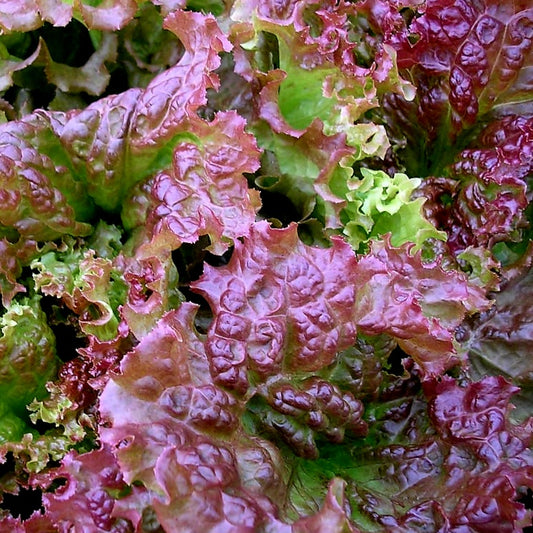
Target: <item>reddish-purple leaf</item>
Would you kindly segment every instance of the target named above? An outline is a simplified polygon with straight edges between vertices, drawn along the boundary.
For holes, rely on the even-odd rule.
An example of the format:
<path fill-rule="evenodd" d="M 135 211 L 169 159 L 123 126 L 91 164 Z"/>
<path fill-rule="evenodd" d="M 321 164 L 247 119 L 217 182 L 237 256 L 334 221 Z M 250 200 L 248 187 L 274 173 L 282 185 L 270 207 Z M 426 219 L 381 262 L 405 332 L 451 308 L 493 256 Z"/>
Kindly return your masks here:
<path fill-rule="evenodd" d="M 217 383 L 245 390 L 248 385 L 248 372 L 254 372 L 263 379 L 279 373 L 283 367 L 305 371 L 317 370 L 331 363 L 338 352 L 352 343 L 355 337 L 355 326 L 352 319 L 357 279 L 355 254 L 342 239 L 334 239 L 331 249 L 323 249 L 306 246 L 299 240 L 296 224 L 284 229 L 273 229 L 264 221 L 253 226 L 243 245 L 237 241 L 232 257 L 227 267 L 215 268 L 206 266 L 202 277 L 192 287 L 206 297 L 216 315 L 208 334 L 207 347 L 212 375 Z"/>

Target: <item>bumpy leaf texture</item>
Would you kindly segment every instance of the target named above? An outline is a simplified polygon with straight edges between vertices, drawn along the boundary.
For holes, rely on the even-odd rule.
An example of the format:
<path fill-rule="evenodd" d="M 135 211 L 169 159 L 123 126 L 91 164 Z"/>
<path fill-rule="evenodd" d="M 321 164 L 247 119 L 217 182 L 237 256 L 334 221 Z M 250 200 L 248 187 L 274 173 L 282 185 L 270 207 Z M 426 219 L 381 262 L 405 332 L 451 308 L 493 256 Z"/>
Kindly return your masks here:
<path fill-rule="evenodd" d="M 27 251 L 33 241 L 51 241 L 64 235 L 85 236 L 92 231 L 90 223 L 97 207 L 114 213 L 122 209 L 127 229 L 146 226 L 146 211 L 153 211 L 148 227 L 155 233 L 162 233 L 148 257 L 168 254 L 183 242 L 193 242 L 201 235 L 210 235 L 213 252 L 223 253 L 233 239 L 246 233 L 259 207 L 259 193 L 248 190 L 242 173 L 257 170 L 259 152 L 252 136 L 244 131 L 245 121 L 233 112 L 221 113 L 210 124 L 195 113 L 206 101 L 206 88 L 217 86 L 218 79 L 212 71 L 221 63 L 218 53 L 231 47 L 213 17 L 191 12 L 177 11 L 165 19 L 165 27 L 179 36 L 187 49 L 178 64 L 155 77 L 145 90 L 134 89 L 99 100 L 85 109 L 68 113 L 39 111 L 21 120 L 5 124 L 0 129 L 1 163 L 4 177 L 1 190 L 0 230 L 14 266 L 14 271 L 28 265 L 34 256 Z M 2 284 L 4 301 L 8 301 L 21 288 L 5 266 Z M 138 200 L 138 190 L 147 180 L 151 184 L 140 191 L 146 200 Z M 146 206 L 144 212 L 130 208 L 143 201 Z M 150 240 L 152 233 L 143 233 L 137 241 Z"/>
<path fill-rule="evenodd" d="M 32 259 L 41 253 L 37 241 L 31 239 L 25 240 L 20 240 L 15 243 L 10 242 L 5 236 L 0 242 L 0 292 L 2 296 L 2 304 L 7 307 L 15 295 L 26 291 L 25 286 L 17 281 L 21 274 L 23 266 L 29 264 Z"/>
<path fill-rule="evenodd" d="M 403 23 L 392 3 L 377 2 L 382 9 L 373 10 L 372 22 L 381 28 L 386 40 L 397 50 L 399 69 L 409 69 L 419 91 L 413 105 L 404 106 L 404 112 L 412 113 L 411 118 L 417 118 L 432 140 L 442 135 L 442 142 L 450 142 L 463 130 L 469 128 L 488 113 L 519 102 L 531 102 L 533 14 L 528 2 L 498 2 L 488 0 L 472 3 L 464 1 L 431 0 L 425 3 L 423 10 Z M 383 16 L 384 10 L 389 16 Z"/>
<path fill-rule="evenodd" d="M 157 521 L 167 531 L 259 531 L 264 530 L 291 531 L 291 527 L 278 520 L 273 502 L 284 502 L 283 463 L 275 448 L 265 441 L 245 434 L 240 422 L 245 402 L 216 386 L 210 375 L 204 341 L 194 331 L 193 321 L 196 308 L 190 304 L 183 304 L 180 309 L 166 314 L 152 331 L 121 361 L 121 374 L 111 377 L 100 398 L 100 411 L 108 426 L 99 430 L 103 441 L 113 450 L 127 483 L 142 482 L 147 491 L 144 497 L 145 505 L 152 507 Z M 331 525 L 333 531 L 342 531 L 347 523 L 341 487 L 333 482 L 331 492 L 320 514 L 308 520 L 310 524 L 317 522 Z M 143 518 L 137 501 L 137 513 L 127 512 L 135 525 Z M 129 506 L 126 499 L 117 505 L 117 516 Z"/>
<path fill-rule="evenodd" d="M 1 317 L 0 324 L 2 331 L 2 335 L 0 339 L 0 384 L 1 402 L 21 416 L 25 416 L 25 406 L 36 397 L 42 398 L 46 394 L 45 385 L 48 380 L 54 378 L 58 367 L 58 361 L 56 357 L 55 337 L 47 322 L 47 318 L 40 306 L 40 297 L 35 297 L 12 303 Z"/>
<path fill-rule="evenodd" d="M 404 39 L 398 47 L 399 68 L 419 68 L 431 75 L 445 75 L 448 83 L 448 100 L 452 110 L 452 123 L 456 129 L 464 124 L 471 124 L 493 108 L 510 103 L 530 100 L 532 56 L 533 22 L 533 12 L 527 2 L 498 2 L 486 0 L 474 4 L 464 1 L 435 0 L 427 3 L 423 16 L 415 18 L 409 26 L 409 33 L 419 38 L 413 46 Z"/>
<path fill-rule="evenodd" d="M 355 523 L 372 531 L 388 532 L 445 531 L 500 531 L 519 532 L 531 519 L 531 513 L 515 500 L 517 488 L 530 483 L 533 470 L 530 435 L 530 420 L 519 426 L 508 422 L 507 415 L 511 407 L 510 398 L 518 389 L 500 377 L 489 377 L 460 388 L 451 377 L 442 380 L 425 383 L 425 392 L 428 402 L 428 411 L 421 404 L 411 404 L 411 409 L 382 410 L 383 419 L 389 418 L 389 427 L 402 428 L 398 434 L 384 432 L 377 435 L 383 444 L 354 452 L 354 463 L 344 471 L 344 477 L 349 479 L 348 493 L 353 506 Z"/>
<path fill-rule="evenodd" d="M 485 291 L 498 288 L 494 244 L 522 239 L 527 182 L 531 175 L 532 121 L 519 113 L 531 102 L 531 8 L 524 2 L 381 1 L 345 2 L 190 2 L 189 9 L 217 10 L 221 18 L 182 9 L 183 1 L 149 3 L 151 19 L 172 33 L 171 52 L 150 63 L 154 42 L 136 49 L 132 33 L 122 36 L 134 65 L 128 72 L 136 87 L 71 112 L 40 111 L 0 126 L 0 286 L 3 304 L 0 373 L 0 460 L 16 463 L 2 478 L 6 494 L 37 490 L 43 507 L 24 520 L 10 516 L 0 519 L 0 527 L 17 533 L 170 531 L 243 532 L 454 532 L 520 531 L 532 516 L 517 499 L 521 487 L 533 487 L 528 366 L 523 358 L 530 345 L 530 314 L 526 304 L 531 275 L 503 286 L 492 311 Z M 127 0 L 67 4 L 25 0 L 0 7 L 0 26 L 5 32 L 34 30 L 45 21 L 62 26 L 74 15 L 93 30 L 115 30 L 130 21 L 140 6 Z M 313 216 L 317 226 L 338 230 L 350 217 L 352 245 L 337 235 L 320 247 L 303 244 L 296 223 L 279 230 L 256 218 L 260 193 L 249 189 L 247 178 L 290 199 L 302 220 Z M 102 92 L 117 45 L 113 33 L 92 34 L 101 43 L 85 67 L 72 70 L 56 63 L 44 43 L 37 51 L 51 81 L 65 91 Z M 172 252 L 209 241 L 207 250 L 221 256 L 234 245 L 228 264 L 204 267 L 203 274 L 187 288 L 205 297 L 214 315 L 203 336 L 195 328 L 197 306 L 184 301 Z M 390 129 L 398 169 L 427 179 L 364 169 L 362 183 L 352 179 L 354 165 L 377 166 L 389 147 L 383 124 Z M 84 343 L 57 372 L 54 330 L 69 327 Z M 446 230 L 451 254 L 427 263 L 419 250 L 426 237 L 441 238 Z M 35 59 L 7 63 L 7 77 Z M 39 306 L 40 292 L 52 312 L 46 318 Z M 228 94 L 217 94 L 222 73 Z M 512 414 L 511 396 L 516 395 L 520 408 Z M 146 33 L 140 18 L 130 27 Z M 0 506 L 7 516 L 7 496 Z"/>
<path fill-rule="evenodd" d="M 335 239 L 331 249 L 312 248 L 299 241 L 296 224 L 284 229 L 272 229 L 265 221 L 255 224 L 244 244 L 237 242 L 228 266 L 220 268 L 205 267 L 203 276 L 191 286 L 208 300 L 215 315 L 207 340 L 211 371 L 216 382 L 244 392 L 248 389 L 250 372 L 261 381 L 286 369 L 309 372 L 330 364 L 338 351 L 349 346 L 355 338 L 353 311 L 356 283 L 356 259 L 350 247 L 343 240 Z"/>
<path fill-rule="evenodd" d="M 53 240 L 64 234 L 76 235 L 88 235 L 92 228 L 82 220 L 91 213 L 91 204 L 84 195 L 84 188 L 80 180 L 74 179 L 65 164 L 68 159 L 56 137 L 68 118 L 65 114 L 40 111 L 19 121 L 3 124 L 0 130 L 0 145 L 2 152 L 0 159 L 3 178 L 0 192 L 2 200 L 2 208 L 0 212 L 0 222 L 4 234 L 15 241 L 17 233 L 24 237 L 44 241 Z"/>
<path fill-rule="evenodd" d="M 512 531 L 517 533 L 531 521 L 531 514 L 516 499 L 521 487 L 529 485 L 533 465 L 531 451 L 531 420 L 516 425 L 509 421 L 510 398 L 518 389 L 502 378 L 490 378 L 460 386 L 451 378 L 426 381 L 422 391 L 415 373 L 399 377 L 384 372 L 374 400 L 366 403 L 369 432 L 367 437 L 335 444 L 321 443 L 319 459 L 293 459 L 289 461 L 291 472 L 288 499 L 292 513 L 298 516 L 310 511 L 325 492 L 328 479 L 344 479 L 352 524 L 364 532 L 394 532 L 451 531 L 455 532 Z"/>
<path fill-rule="evenodd" d="M 191 286 L 203 295 L 211 305 L 215 316 L 208 334 L 208 346 L 212 374 L 217 383 L 239 390 L 247 391 L 250 381 L 263 380 L 284 370 L 315 371 L 331 363 L 339 351 L 350 346 L 354 342 L 356 329 L 373 334 L 388 333 L 398 338 L 408 354 L 412 355 L 428 375 L 438 375 L 458 361 L 453 339 L 454 331 L 466 315 L 486 308 L 490 305 L 480 288 L 470 284 L 462 274 L 453 270 L 445 271 L 437 263 L 424 264 L 419 254 L 410 254 L 411 244 L 396 249 L 387 242 L 374 242 L 371 253 L 357 260 L 349 246 L 341 239 L 333 239 L 333 248 L 323 249 L 306 246 L 298 238 L 296 225 L 278 230 L 270 228 L 265 222 L 256 224 L 243 244 L 237 242 L 229 266 L 216 269 L 206 266 L 203 277 Z"/>
<path fill-rule="evenodd" d="M 449 234 L 448 247 L 452 254 L 458 254 L 469 246 L 481 246 L 490 249 L 496 242 L 520 240 L 525 206 L 525 179 L 530 163 L 519 154 L 523 147 L 525 155 L 531 151 L 528 118 L 531 105 L 533 13 L 527 2 L 494 2 L 490 0 L 473 3 L 433 0 L 426 3 L 424 8 L 413 6 L 405 20 L 400 16 L 398 6 L 388 2 L 364 2 L 373 27 L 378 28 L 382 38 L 397 50 L 400 72 L 412 79 L 417 87 L 417 96 L 411 103 L 393 94 L 385 96 L 381 111 L 398 158 L 396 163 L 411 176 L 432 176 L 419 192 L 428 198 L 426 214 L 435 225 Z M 492 121 L 482 134 L 480 129 Z"/>
<path fill-rule="evenodd" d="M 104 448 L 87 453 L 79 454 L 72 452 L 65 456 L 60 467 L 52 469 L 48 472 L 33 476 L 29 486 L 46 491 L 55 482 L 61 479 L 61 487 L 43 494 L 42 503 L 45 512 L 36 511 L 23 523 L 8 518 L 0 521 L 0 525 L 13 528 L 15 532 L 50 533 L 54 531 L 71 531 L 77 533 L 109 531 L 115 533 L 128 533 L 133 531 L 130 522 L 113 516 L 114 498 L 126 487 L 115 458 L 108 449 Z"/>
<path fill-rule="evenodd" d="M 484 290 L 472 283 L 459 271 L 443 269 L 437 261 L 430 263 L 423 263 L 420 252 L 411 255 L 412 243 L 396 248 L 391 246 L 387 238 L 373 243 L 371 252 L 358 261 L 358 288 L 356 307 L 356 321 L 362 332 L 374 334 L 387 333 L 397 338 L 400 345 L 405 352 L 413 357 L 426 376 L 438 376 L 458 362 L 464 361 L 464 353 L 455 342 L 455 330 L 467 315 L 489 308 L 492 303 L 485 298 Z"/>
<path fill-rule="evenodd" d="M 218 113 L 214 120 L 195 132 L 201 140 L 201 147 L 193 142 L 180 142 L 173 152 L 173 170 L 156 176 L 150 193 L 157 203 L 155 210 L 148 216 L 147 224 L 154 227 L 152 232 L 157 235 L 156 241 L 163 241 L 168 249 L 176 249 L 183 243 L 196 242 L 200 235 L 209 235 L 212 245 L 209 250 L 221 255 L 233 240 L 243 235 L 254 221 L 256 211 L 261 207 L 258 192 L 249 190 L 242 173 L 255 171 L 259 167 L 258 159 L 259 153 L 253 137 L 245 132 L 243 119 L 233 112 Z"/>
<path fill-rule="evenodd" d="M 96 256 L 93 250 L 84 252 L 70 250 L 65 254 L 50 252 L 43 255 L 30 266 L 39 272 L 34 275 L 36 288 L 44 294 L 58 298 L 72 311 L 79 316 L 79 325 L 81 330 L 88 335 L 92 334 L 103 340 L 109 340 L 116 337 L 119 320 L 117 306 L 124 300 L 122 296 L 126 291 L 125 285 L 119 278 L 119 274 L 114 268 L 111 260 Z"/>
<path fill-rule="evenodd" d="M 371 156 L 383 156 L 388 146 L 388 141 L 382 126 L 359 120 L 366 111 L 376 106 L 378 91 L 397 91 L 412 99 L 412 86 L 397 75 L 394 49 L 386 45 L 364 51 L 371 57 L 359 58 L 355 51 L 359 36 L 354 21 L 358 15 L 358 5 L 344 2 L 327 2 L 319 5 L 308 1 L 289 2 L 282 4 L 241 1 L 234 4 L 231 17 L 235 22 L 232 37 L 237 46 L 234 51 L 236 64 L 235 72 L 256 84 L 256 114 L 270 125 L 266 135 L 261 127 L 256 132 L 260 145 L 273 151 L 278 160 L 283 174 L 289 174 L 288 150 L 308 160 L 307 167 L 318 165 L 319 171 L 300 175 L 305 190 L 311 187 L 321 200 L 327 227 L 339 227 L 338 214 L 344 202 L 343 192 L 332 190 L 335 173 L 349 174 L 349 164 L 342 159 L 348 157 L 351 162 Z M 334 139 L 345 146 L 331 154 L 328 165 L 323 166 L 313 154 L 302 153 L 296 145 L 296 140 L 312 134 L 314 145 L 327 147 Z M 270 35 L 270 40 L 263 36 Z"/>
<path fill-rule="evenodd" d="M 170 162 L 175 141 L 164 146 L 162 141 L 169 141 L 179 133 L 187 133 L 189 124 L 203 123 L 194 112 L 205 102 L 205 90 L 218 82 L 216 76 L 210 72 L 219 65 L 218 53 L 230 46 L 218 27 L 214 18 L 197 13 L 177 11 L 165 19 L 165 27 L 176 34 L 182 41 L 186 50 L 179 63 L 155 77 L 145 90 L 133 89 L 98 101 L 81 112 L 74 114 L 61 132 L 61 142 L 69 149 L 77 174 L 85 178 L 89 185 L 89 194 L 95 198 L 96 203 L 106 209 L 116 210 L 129 188 Z M 196 31 L 184 31 L 194 27 Z"/>
<path fill-rule="evenodd" d="M 448 233 L 448 247 L 455 255 L 470 246 L 484 247 L 490 250 L 496 243 L 517 241 L 521 239 L 521 228 L 525 227 L 524 210 L 528 206 L 526 180 L 532 169 L 530 154 L 533 148 L 533 119 L 525 117 L 510 115 L 489 125 L 482 131 L 476 146 L 462 151 L 449 169 L 448 177 L 427 178 L 416 193 L 427 198 L 424 207 L 426 215 L 435 225 Z"/>

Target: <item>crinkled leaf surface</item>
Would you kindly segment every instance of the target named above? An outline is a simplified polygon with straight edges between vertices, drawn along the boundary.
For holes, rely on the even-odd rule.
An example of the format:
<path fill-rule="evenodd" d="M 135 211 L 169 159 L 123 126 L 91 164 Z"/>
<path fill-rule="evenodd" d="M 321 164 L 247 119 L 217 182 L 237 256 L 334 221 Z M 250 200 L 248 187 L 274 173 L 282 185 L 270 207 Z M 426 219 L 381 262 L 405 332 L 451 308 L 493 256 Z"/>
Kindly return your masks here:
<path fill-rule="evenodd" d="M 124 301 L 123 295 L 126 290 L 125 284 L 121 282 L 119 272 L 114 268 L 111 260 L 95 256 L 94 251 L 67 250 L 66 254 L 50 252 L 42 256 L 30 265 L 39 272 L 34 275 L 36 288 L 44 294 L 62 299 L 65 305 L 79 316 L 80 329 L 86 334 L 93 334 L 104 340 L 109 340 L 117 336 L 118 319 L 118 305 Z"/>
<path fill-rule="evenodd" d="M 416 389 L 398 388 L 391 398 L 392 388 L 383 388 L 381 402 L 368 404 L 371 420 L 368 438 L 350 445 L 324 446 L 321 450 L 321 458 L 313 463 L 305 461 L 299 465 L 295 477 L 299 478 L 303 499 L 294 501 L 304 505 L 315 495 L 321 493 L 321 476 L 342 476 L 347 482 L 346 494 L 352 510 L 351 518 L 361 531 L 380 532 L 455 531 L 482 531 L 496 526 L 506 531 L 518 531 L 531 520 L 530 512 L 515 500 L 516 491 L 532 473 L 532 461 L 528 423 L 514 426 L 506 417 L 510 407 L 509 398 L 517 389 L 501 378 L 488 378 L 461 388 L 449 377 L 440 382 L 425 383 L 425 400 Z M 352 458 L 347 465 L 346 456 Z"/>
<path fill-rule="evenodd" d="M 355 255 L 344 241 L 336 239 L 330 249 L 314 248 L 303 244 L 298 237 L 296 224 L 284 229 L 273 229 L 264 221 L 255 225 L 244 244 L 237 242 L 228 267 L 216 269 L 206 266 L 202 278 L 193 284 L 193 288 L 206 297 L 216 315 L 208 335 L 211 371 L 217 382 L 238 388 L 247 388 L 249 370 L 264 379 L 286 368 L 313 371 L 331 363 L 338 351 L 349 346 L 355 338 L 355 327 L 352 316 L 357 280 Z"/>
<path fill-rule="evenodd" d="M 424 202 L 423 198 L 411 199 L 411 194 L 421 183 L 421 179 L 409 178 L 406 174 L 396 173 L 392 179 L 384 172 L 361 168 L 362 180 L 352 178 L 348 182 L 349 191 L 346 195 L 348 203 L 344 211 L 346 220 L 343 231 L 356 251 L 372 237 L 387 233 L 391 233 L 391 244 L 397 246 L 409 242 L 416 243 L 415 249 L 419 249 L 427 238 L 446 240 L 445 232 L 438 232 L 432 224 L 423 217 L 422 206 Z"/>
<path fill-rule="evenodd" d="M 2 402 L 8 405 L 23 417 L 25 413 L 25 406 L 36 397 L 40 398 L 46 394 L 45 385 L 47 381 L 55 378 L 58 366 L 55 348 L 55 338 L 47 322 L 46 316 L 40 307 L 39 296 L 19 302 L 13 302 L 3 314 L 1 318 L 2 337 L 0 339 L 0 389 L 2 393 Z"/>
<path fill-rule="evenodd" d="M 61 113 L 36 112 L 20 121 L 5 123 L 0 129 L 0 144 L 2 151 L 0 158 L 3 178 L 0 193 L 2 197 L 2 208 L 0 212 L 0 225 L 12 228 L 25 237 L 46 241 L 54 239 L 66 233 L 72 235 L 87 235 L 91 230 L 91 226 L 83 221 L 91 214 L 92 202 L 85 197 L 83 184 L 70 173 L 67 166 L 68 158 L 57 138 L 58 131 L 64 126 L 67 116 Z"/>
<path fill-rule="evenodd" d="M 496 375 L 503 375 L 522 389 L 513 402 L 518 406 L 513 415 L 520 419 L 530 415 L 530 404 L 532 392 L 532 375 L 531 360 L 523 355 L 530 352 L 533 339 L 532 331 L 533 325 L 533 316 L 529 300 L 532 290 L 532 281 L 533 277 L 531 271 L 505 286 L 501 292 L 496 295 L 494 309 L 481 315 L 478 320 L 465 329 L 466 342 L 469 348 L 469 358 L 472 376 L 477 377 L 487 374 Z"/>
<path fill-rule="evenodd" d="M 122 361 L 120 374 L 108 381 L 100 400 L 100 413 L 107 420 L 108 428 L 101 428 L 101 437 L 115 452 L 126 482 L 140 481 L 149 491 L 149 499 L 159 523 L 167 530 L 193 531 L 199 527 L 204 531 L 230 530 L 240 527 L 244 531 L 291 531 L 290 527 L 277 520 L 275 508 L 267 496 L 275 502 L 283 502 L 284 484 L 280 483 L 284 473 L 278 452 L 269 444 L 256 437 L 245 435 L 239 419 L 245 403 L 215 385 L 210 375 L 204 341 L 194 332 L 193 320 L 196 308 L 184 303 L 179 310 L 166 314 L 151 332 Z M 307 522 L 331 524 L 333 531 L 342 531 L 347 523 L 345 511 L 338 503 L 344 499 L 339 487 L 332 486 L 332 492 L 319 516 L 309 518 Z"/>
<path fill-rule="evenodd" d="M 330 249 L 312 248 L 299 241 L 296 226 L 275 230 L 263 222 L 255 225 L 249 237 L 241 244 L 237 242 L 229 266 L 216 269 L 206 266 L 203 277 L 192 286 L 210 302 L 215 316 L 208 334 L 211 371 L 218 383 L 244 390 L 249 386 L 249 371 L 265 378 L 287 368 L 309 371 L 317 370 L 331 363 L 338 352 L 353 343 L 357 327 L 368 334 L 388 333 L 398 338 L 405 351 L 414 357 L 428 375 L 438 375 L 457 362 L 458 355 L 454 346 L 454 332 L 466 315 L 486 308 L 490 305 L 480 288 L 468 282 L 465 276 L 455 270 L 445 271 L 438 263 L 424 264 L 419 254 L 411 255 L 412 244 L 395 249 L 388 241 L 373 243 L 371 253 L 356 260 L 355 254 L 343 240 L 335 239 Z"/>
<path fill-rule="evenodd" d="M 435 225 L 448 233 L 448 246 L 455 254 L 470 246 L 481 246 L 490 250 L 497 243 L 520 241 L 521 229 L 525 226 L 524 211 L 528 205 L 526 179 L 531 170 L 531 161 L 523 156 L 532 150 L 532 119 L 510 115 L 492 123 L 482 131 L 476 147 L 463 150 L 446 172 L 447 176 L 426 179 L 416 193 L 427 198 L 424 208 L 426 215 Z"/>
<path fill-rule="evenodd" d="M 391 113 L 395 117 L 390 123 L 392 136 L 399 139 L 409 139 L 403 156 L 409 172 L 424 175 L 439 173 L 478 132 L 475 126 L 498 114 L 503 115 L 513 113 L 515 104 L 531 106 L 533 14 L 528 2 L 499 2 L 484 0 L 473 4 L 466 1 L 430 0 L 421 8 L 417 6 L 407 25 L 400 17 L 395 3 L 378 2 L 380 9 L 372 10 L 372 23 L 379 27 L 386 41 L 397 49 L 399 70 L 408 69 L 417 89 L 417 97 L 410 103 L 403 101 L 395 95 L 391 95 L 390 102 L 385 104 L 386 114 Z M 420 137 L 420 127 L 427 133 Z"/>
<path fill-rule="evenodd" d="M 467 315 L 487 309 L 491 304 L 480 287 L 470 282 L 463 273 L 455 270 L 445 270 L 438 262 L 424 263 L 419 252 L 411 255 L 412 244 L 406 244 L 401 247 L 394 247 L 386 240 L 373 242 L 370 253 L 362 257 L 358 263 L 358 291 L 356 295 L 356 322 L 362 331 L 368 333 L 387 333 L 396 337 L 403 350 L 414 358 L 427 376 L 438 376 L 460 360 L 464 360 L 464 352 L 455 344 L 454 334 L 456 329 Z"/>
<path fill-rule="evenodd" d="M 313 1 L 115 1 L 66 3 L 23 0 L 0 5 L 0 80 L 4 85 L 0 104 L 0 278 L 6 380 L 0 384 L 0 528 L 18 533 L 171 531 L 316 533 L 517 532 L 532 522 L 526 491 L 532 488 L 528 298 L 531 256 L 531 9 L 526 2 L 414 0 Z"/>
<path fill-rule="evenodd" d="M 197 241 L 201 235 L 209 235 L 212 245 L 210 250 L 221 255 L 235 239 L 245 234 L 255 220 L 255 215 L 261 204 L 258 193 L 249 189 L 243 173 L 257 170 L 259 153 L 253 137 L 244 131 L 244 121 L 235 113 L 218 113 L 214 121 L 197 130 L 199 145 L 194 142 L 181 142 L 175 147 L 173 155 L 173 169 L 156 175 L 150 192 L 156 206 L 146 221 L 155 235 L 153 246 L 163 243 L 170 249 L 178 248 L 183 242 L 190 243 Z"/>

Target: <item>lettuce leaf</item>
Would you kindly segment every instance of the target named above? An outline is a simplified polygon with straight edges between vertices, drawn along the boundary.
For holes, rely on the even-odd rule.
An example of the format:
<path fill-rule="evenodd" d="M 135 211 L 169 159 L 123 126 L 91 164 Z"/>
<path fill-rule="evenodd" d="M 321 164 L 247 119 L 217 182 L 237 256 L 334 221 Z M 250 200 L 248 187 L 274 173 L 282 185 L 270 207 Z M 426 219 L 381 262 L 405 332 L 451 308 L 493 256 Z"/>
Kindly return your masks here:
<path fill-rule="evenodd" d="M 426 384 L 427 409 L 417 400 L 400 408 L 381 409 L 381 417 L 389 420 L 386 433 L 371 436 L 380 440 L 351 453 L 355 460 L 352 466 L 342 467 L 341 450 L 332 450 L 334 454 L 323 461 L 336 460 L 348 482 L 347 492 L 352 503 L 354 523 L 365 531 L 416 531 L 446 529 L 461 529 L 479 531 L 497 524 L 509 531 L 516 531 L 529 523 L 530 515 L 523 505 L 515 501 L 516 488 L 527 482 L 527 477 L 531 475 L 531 456 L 527 425 L 515 425 L 505 421 L 510 397 L 517 389 L 501 378 L 488 378 L 461 388 L 450 378 Z"/>
<path fill-rule="evenodd" d="M 100 398 L 100 411 L 109 426 L 101 429 L 102 440 L 110 446 L 117 458 L 126 483 L 140 482 L 148 492 L 145 499 L 153 510 L 157 521 L 164 529 L 189 531 L 199 527 L 208 531 L 241 527 L 248 531 L 272 527 L 277 531 L 291 530 L 278 520 L 268 496 L 282 498 L 281 480 L 283 471 L 277 451 L 266 442 L 243 432 L 239 419 L 244 407 L 244 401 L 217 387 L 210 376 L 205 342 L 194 330 L 193 320 L 196 308 L 184 303 L 178 311 L 167 313 L 150 333 L 122 360 L 121 373 L 107 383 Z M 338 489 L 332 488 L 338 498 L 325 504 L 324 517 L 311 519 L 335 525 L 340 532 L 348 520 L 343 509 L 339 509 L 338 499 L 342 499 Z M 152 420 L 150 426 L 145 423 L 147 415 Z M 119 506 L 128 506 L 126 501 Z"/>
<path fill-rule="evenodd" d="M 531 25 L 533 16 L 527 3 L 499 2 L 483 0 L 473 5 L 466 1 L 429 0 L 423 10 L 416 6 L 405 20 L 401 18 L 394 3 L 377 2 L 383 11 L 372 12 L 371 20 L 386 41 L 396 49 L 400 72 L 408 71 L 417 88 L 417 97 L 410 103 L 395 95 L 386 96 L 390 101 L 385 104 L 386 113 L 393 117 L 390 123 L 392 137 L 407 140 L 402 158 L 409 173 L 419 176 L 439 174 L 469 142 L 478 137 L 480 127 L 488 120 L 511 114 L 522 105 L 529 106 L 531 102 Z M 420 136 L 420 128 L 426 133 Z"/>
<path fill-rule="evenodd" d="M 527 177 L 531 170 L 531 163 L 520 155 L 529 150 L 531 145 L 531 120 L 513 114 L 492 123 L 482 130 L 477 146 L 463 150 L 446 172 L 446 177 L 431 177 L 425 180 L 416 194 L 427 198 L 424 208 L 426 215 L 435 225 L 448 233 L 447 247 L 456 256 L 469 247 L 480 247 L 494 252 L 497 259 L 497 249 L 523 240 L 527 224 L 525 211 L 528 205 L 527 190 Z"/>
<path fill-rule="evenodd" d="M 58 362 L 55 349 L 55 338 L 52 331 L 48 325 L 45 313 L 41 309 L 38 296 L 31 299 L 26 298 L 20 302 L 14 302 L 6 309 L 1 318 L 2 336 L 0 340 L 1 364 L 1 377 L 0 390 L 2 394 L 2 404 L 8 406 L 20 416 L 25 417 L 25 407 L 35 398 L 41 399 L 46 393 L 45 385 L 47 381 L 55 378 L 58 368 Z"/>
<path fill-rule="evenodd" d="M 398 75 L 394 48 L 384 44 L 364 51 L 370 56 L 361 61 L 356 52 L 360 29 L 354 22 L 359 15 L 357 4 L 329 2 L 319 5 L 302 1 L 287 4 L 284 9 L 272 3 L 236 2 L 230 16 L 235 23 L 234 40 L 240 47 L 234 50 L 237 73 L 248 79 L 252 78 L 260 82 L 256 97 L 258 118 L 267 122 L 270 128 L 265 131 L 260 122 L 255 130 L 260 146 L 270 149 L 277 159 L 284 182 L 280 187 L 294 195 L 295 188 L 305 191 L 304 206 L 312 206 L 315 196 L 320 200 L 320 216 L 324 218 L 326 227 L 339 227 L 339 212 L 345 203 L 346 187 L 336 188 L 351 172 L 350 166 L 356 161 L 373 156 L 383 157 L 389 145 L 383 126 L 363 119 L 364 113 L 379 104 L 377 96 L 380 91 L 396 91 L 411 99 L 414 95 L 412 86 Z M 328 162 L 316 161 L 319 153 L 305 151 L 306 136 L 316 145 L 327 150 L 335 142 L 336 150 Z M 291 172 L 295 158 L 300 160 L 305 171 Z"/>
<path fill-rule="evenodd" d="M 494 309 L 481 315 L 478 319 L 469 324 L 465 324 L 462 333 L 469 350 L 470 372 L 474 378 L 483 375 L 502 375 L 520 388 L 520 392 L 516 395 L 514 402 L 517 407 L 512 416 L 521 419 L 529 415 L 529 406 L 532 390 L 531 371 L 529 359 L 521 355 L 528 352 L 531 344 L 531 330 L 533 319 L 528 301 L 528 297 L 531 292 L 531 283 L 532 273 L 529 271 L 506 285 L 496 296 Z"/>
<path fill-rule="evenodd" d="M 182 531 L 283 533 L 476 532 L 519 532 L 531 524 L 533 479 L 530 365 L 532 230 L 531 8 L 524 2 L 427 0 L 289 1 L 113 0 L 69 3 L 17 0 L 0 7 L 0 393 L 0 529 L 17 533 Z"/>
<path fill-rule="evenodd" d="M 348 183 L 349 191 L 346 195 L 348 203 L 344 211 L 346 220 L 343 231 L 348 236 L 348 240 L 355 250 L 359 250 L 373 237 L 387 233 L 391 233 L 391 244 L 397 246 L 410 242 L 415 243 L 414 251 L 419 250 L 427 239 L 435 239 L 446 240 L 446 234 L 436 230 L 432 224 L 424 218 L 422 211 L 423 198 L 411 199 L 411 194 L 421 184 L 421 179 L 409 178 L 406 174 L 396 173 L 392 179 L 384 172 L 361 168 L 362 180 L 350 179 Z"/>

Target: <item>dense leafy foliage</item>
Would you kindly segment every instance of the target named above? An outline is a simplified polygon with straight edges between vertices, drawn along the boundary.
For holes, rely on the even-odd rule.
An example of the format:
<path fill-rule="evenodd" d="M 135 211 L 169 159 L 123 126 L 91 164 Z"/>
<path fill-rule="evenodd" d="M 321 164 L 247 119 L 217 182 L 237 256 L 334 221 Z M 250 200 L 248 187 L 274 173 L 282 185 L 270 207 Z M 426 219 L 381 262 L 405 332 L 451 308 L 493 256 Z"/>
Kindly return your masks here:
<path fill-rule="evenodd" d="M 0 6 L 0 529 L 17 533 L 250 532 L 454 533 L 521 532 L 533 520 L 532 373 L 530 354 L 533 344 L 531 194 L 533 171 L 533 10 L 527 1 L 376 0 L 76 1 L 13 0 Z"/>

